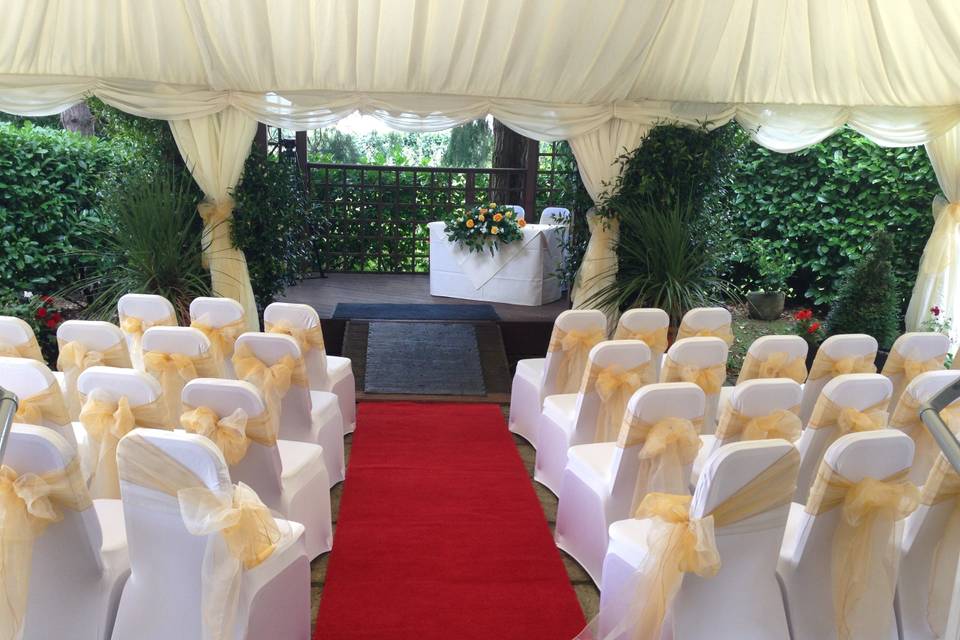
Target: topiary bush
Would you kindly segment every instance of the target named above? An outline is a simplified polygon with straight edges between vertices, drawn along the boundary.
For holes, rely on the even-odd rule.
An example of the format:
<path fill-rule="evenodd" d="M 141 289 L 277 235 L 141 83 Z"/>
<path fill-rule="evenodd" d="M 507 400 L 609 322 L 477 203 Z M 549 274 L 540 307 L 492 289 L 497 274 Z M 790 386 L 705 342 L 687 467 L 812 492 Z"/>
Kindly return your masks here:
<path fill-rule="evenodd" d="M 894 252 L 894 244 L 890 234 L 878 231 L 864 249 L 864 255 L 842 281 L 838 295 L 826 319 L 828 332 L 832 335 L 850 333 L 865 333 L 876 338 L 881 349 L 889 349 L 900 332 L 899 298 L 896 279 L 891 263 L 891 257 Z"/>

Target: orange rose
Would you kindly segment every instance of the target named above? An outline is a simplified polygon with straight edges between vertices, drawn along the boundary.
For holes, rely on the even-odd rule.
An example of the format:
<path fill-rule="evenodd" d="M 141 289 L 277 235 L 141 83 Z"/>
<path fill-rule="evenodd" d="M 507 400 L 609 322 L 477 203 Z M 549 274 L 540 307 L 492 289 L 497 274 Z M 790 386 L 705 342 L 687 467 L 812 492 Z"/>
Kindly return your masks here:
<path fill-rule="evenodd" d="M 499 228 L 496 226 L 492 226 L 490 231 L 492 235 L 497 235 L 499 232 Z"/>
<path fill-rule="evenodd" d="M 475 224 L 474 220 L 470 219 L 468 219 L 465 224 L 466 224 L 467 228 L 472 228 L 476 225 Z"/>
<path fill-rule="evenodd" d="M 518 222 L 518 226 L 521 228 L 525 227 L 527 223 L 526 222 L 524 219 L 519 219 Z"/>
<path fill-rule="evenodd" d="M 497 213 L 493 216 L 493 220 L 496 222 L 500 222 L 503 218 L 503 215 L 499 213 Z"/>

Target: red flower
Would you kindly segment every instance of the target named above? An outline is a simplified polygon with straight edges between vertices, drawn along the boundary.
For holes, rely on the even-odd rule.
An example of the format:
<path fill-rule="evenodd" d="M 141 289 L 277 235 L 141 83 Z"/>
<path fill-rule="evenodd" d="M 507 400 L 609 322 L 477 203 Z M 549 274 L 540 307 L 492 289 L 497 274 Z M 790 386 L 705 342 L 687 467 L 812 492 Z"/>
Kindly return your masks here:
<path fill-rule="evenodd" d="M 808 320 L 812 318 L 812 310 L 801 310 L 794 313 L 794 319 L 799 321 Z"/>
<path fill-rule="evenodd" d="M 46 321 L 46 325 L 49 329 L 53 329 L 57 327 L 57 322 L 53 319 L 51 318 Z"/>
<path fill-rule="evenodd" d="M 941 311 L 939 307 L 940 306 L 935 306 L 930 309 L 930 310 L 934 317 L 938 317 L 939 316 Z"/>
<path fill-rule="evenodd" d="M 819 330 L 821 326 L 819 322 L 814 322 L 809 326 L 807 330 L 809 334 L 812 334 Z"/>
<path fill-rule="evenodd" d="M 61 316 L 60 312 L 54 312 L 52 318 L 55 322 L 59 324 L 62 320 L 62 316 Z"/>
<path fill-rule="evenodd" d="M 47 314 L 47 309 L 43 307 L 41 307 L 37 309 L 36 313 L 36 317 L 39 318 L 44 318 Z"/>

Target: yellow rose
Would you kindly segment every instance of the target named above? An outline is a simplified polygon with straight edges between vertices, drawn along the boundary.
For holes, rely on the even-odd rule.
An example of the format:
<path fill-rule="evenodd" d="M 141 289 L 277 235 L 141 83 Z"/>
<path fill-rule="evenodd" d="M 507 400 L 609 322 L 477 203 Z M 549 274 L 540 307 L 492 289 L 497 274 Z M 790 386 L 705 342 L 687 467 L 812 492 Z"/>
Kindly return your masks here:
<path fill-rule="evenodd" d="M 506 212 L 505 216 L 508 218 L 512 218 L 513 216 L 513 212 L 514 211 L 510 210 Z"/>
<path fill-rule="evenodd" d="M 497 213 L 493 216 L 493 220 L 496 222 L 500 222 L 503 218 L 503 215 L 499 213 Z"/>
<path fill-rule="evenodd" d="M 525 227 L 527 223 L 526 222 L 524 219 L 519 219 L 518 222 L 518 226 L 521 228 Z"/>
<path fill-rule="evenodd" d="M 472 228 L 476 225 L 475 224 L 474 220 L 470 219 L 469 218 L 466 222 L 467 229 L 468 228 Z"/>
<path fill-rule="evenodd" d="M 479 220 L 479 221 L 484 222 L 485 220 L 485 216 L 482 214 L 478 216 Z"/>
<path fill-rule="evenodd" d="M 492 209 L 497 207 L 496 203 L 490 203 L 488 207 Z"/>
<path fill-rule="evenodd" d="M 499 228 L 496 226 L 492 226 L 490 231 L 492 235 L 497 235 L 499 232 Z"/>

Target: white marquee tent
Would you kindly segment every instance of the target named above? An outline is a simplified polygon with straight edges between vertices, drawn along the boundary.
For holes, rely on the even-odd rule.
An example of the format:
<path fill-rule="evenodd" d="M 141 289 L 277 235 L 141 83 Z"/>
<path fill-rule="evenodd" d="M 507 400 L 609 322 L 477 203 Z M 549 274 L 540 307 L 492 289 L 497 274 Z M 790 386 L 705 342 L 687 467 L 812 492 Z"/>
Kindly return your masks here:
<path fill-rule="evenodd" d="M 258 121 L 294 129 L 325 127 L 357 110 L 405 130 L 437 130 L 490 114 L 521 133 L 542 140 L 569 139 L 588 190 L 596 200 L 616 173 L 615 156 L 638 145 L 652 125 L 661 121 L 724 123 L 736 118 L 760 144 L 785 153 L 816 143 L 846 123 L 884 146 L 926 145 L 949 206 L 941 209 L 921 265 L 907 324 L 913 328 L 935 301 L 960 319 L 960 14 L 955 0 L 3 0 L 0 27 L 0 110 L 25 115 L 54 115 L 89 94 L 132 114 L 169 120 L 177 143 L 208 201 L 200 208 L 209 226 L 231 216 L 230 190 L 237 182 Z M 214 225 L 211 264 L 216 291 L 240 299 L 252 313 L 252 294 L 242 254 L 230 247 L 226 225 Z M 615 263 L 606 233 L 598 233 L 584 271 L 600 272 Z"/>

